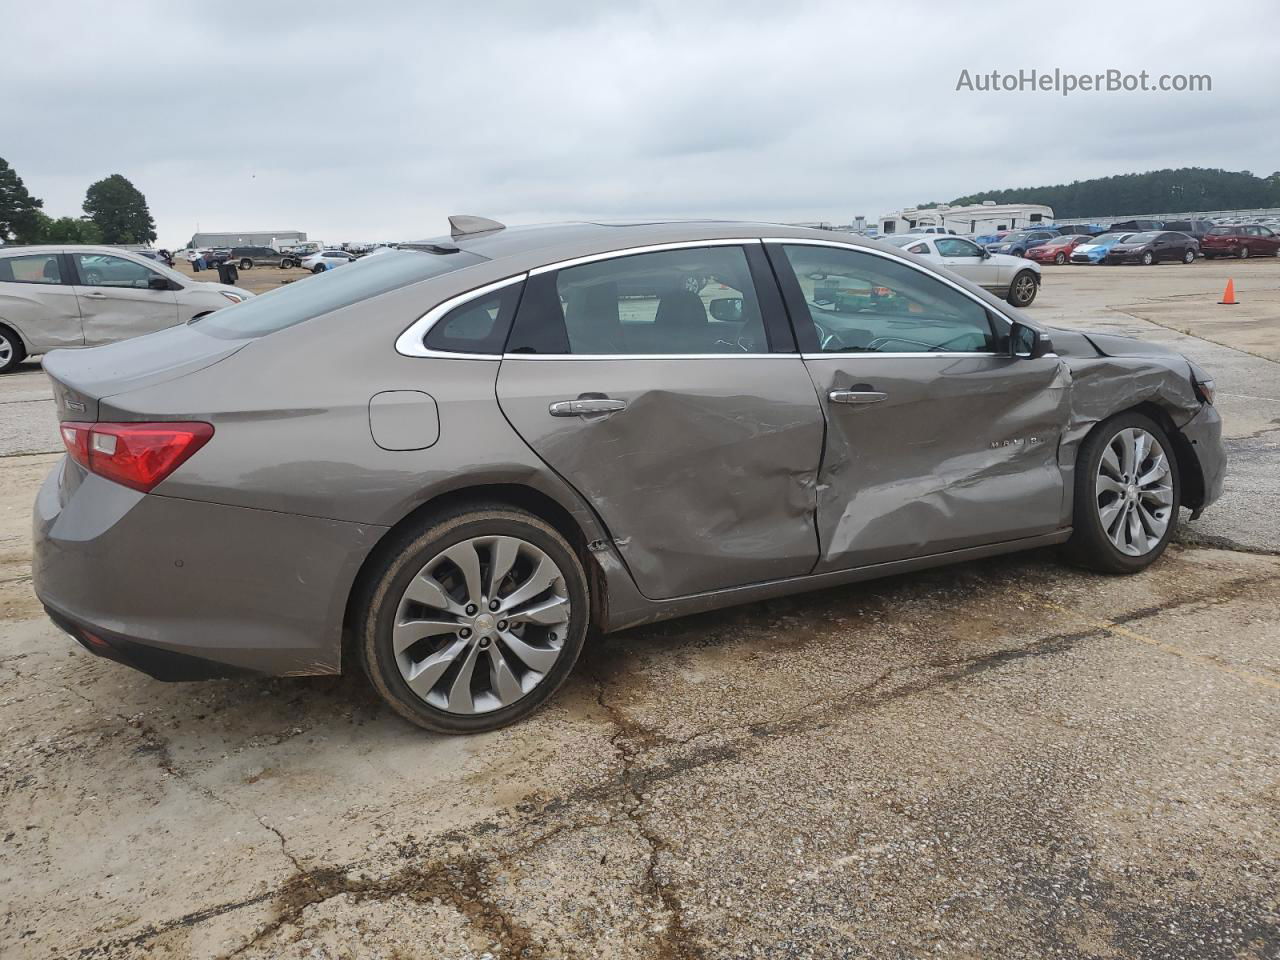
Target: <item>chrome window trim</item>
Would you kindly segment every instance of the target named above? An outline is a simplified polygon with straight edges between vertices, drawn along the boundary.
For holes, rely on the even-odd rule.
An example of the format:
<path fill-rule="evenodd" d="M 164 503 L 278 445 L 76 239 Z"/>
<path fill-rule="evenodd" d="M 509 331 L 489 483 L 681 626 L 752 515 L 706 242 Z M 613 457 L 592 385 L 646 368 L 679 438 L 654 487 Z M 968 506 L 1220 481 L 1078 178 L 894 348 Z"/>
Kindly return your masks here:
<path fill-rule="evenodd" d="M 575 266 L 609 259 L 626 257 L 640 254 L 662 252 L 672 250 L 722 246 L 740 246 L 746 244 L 759 244 L 764 242 L 760 237 L 742 237 L 673 242 L 632 247 L 563 260 L 533 268 L 529 272 L 530 277 Z"/>
<path fill-rule="evenodd" d="M 805 238 L 762 238 L 762 242 L 768 244 L 817 246 L 838 248 L 879 257 L 905 265 L 950 287 L 975 303 L 993 313 L 1012 327 L 1015 322 L 1001 311 L 948 278 L 923 268 L 920 264 L 886 251 L 835 241 Z"/>
<path fill-rule="evenodd" d="M 862 352 L 858 351 L 840 352 L 835 351 L 823 353 L 802 353 L 801 358 L 806 361 L 839 359 L 847 361 L 853 359 L 917 359 L 921 358 L 934 359 L 981 358 L 1014 359 L 1008 355 L 995 352 L 959 352 L 931 351 L 907 352 L 878 352 L 874 351 Z"/>
<path fill-rule="evenodd" d="M 727 352 L 721 353 L 687 354 L 530 354 L 508 353 L 503 355 L 501 359 L 515 361 L 605 361 L 628 360 L 789 360 L 802 359 L 799 353 L 763 353 Z"/>
<path fill-rule="evenodd" d="M 529 273 L 524 272 L 451 297 L 429 310 L 400 334 L 395 343 L 396 352 L 404 356 L 455 359 L 496 361 L 501 359 L 501 353 L 463 353 L 431 350 L 424 345 L 426 335 L 442 317 L 457 307 L 471 301 L 525 280 Z"/>

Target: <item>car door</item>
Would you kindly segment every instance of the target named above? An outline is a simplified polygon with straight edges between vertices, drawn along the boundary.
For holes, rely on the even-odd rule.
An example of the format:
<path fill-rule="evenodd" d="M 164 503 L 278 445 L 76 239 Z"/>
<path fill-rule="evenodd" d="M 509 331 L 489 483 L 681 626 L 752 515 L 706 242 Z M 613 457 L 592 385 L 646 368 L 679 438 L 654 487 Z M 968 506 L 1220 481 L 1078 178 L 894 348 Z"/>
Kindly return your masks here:
<path fill-rule="evenodd" d="M 935 243 L 942 265 L 968 280 L 989 290 L 1003 289 L 1009 285 L 1006 280 L 1002 286 L 999 267 L 995 258 L 984 256 L 982 250 L 975 244 L 961 238 L 940 238 Z"/>
<path fill-rule="evenodd" d="M 0 254 L 0 320 L 18 331 L 32 352 L 43 352 L 60 347 L 79 346 L 84 343 L 78 301 L 69 277 L 67 258 L 56 250 L 34 253 Z"/>
<path fill-rule="evenodd" d="M 817 571 L 882 563 L 1052 532 L 1063 524 L 1064 478 L 1057 459 L 1059 439 L 1068 414 L 1070 373 L 1057 357 L 1014 358 L 1008 348 L 1009 322 L 960 286 L 893 255 L 821 241 L 770 241 L 768 251 L 779 277 L 803 356 L 826 415 L 826 444 L 818 482 L 817 524 L 822 554 Z M 810 275 L 840 276 L 843 283 L 881 292 L 841 312 L 814 301 Z"/>
<path fill-rule="evenodd" d="M 807 574 L 817 561 L 816 480 L 822 449 L 823 417 L 804 363 L 796 351 L 760 241 L 704 242 L 587 258 L 533 271 L 527 283 L 500 368 L 497 387 L 500 406 L 512 426 L 547 465 L 574 487 L 599 514 L 642 594 L 661 599 Z"/>
<path fill-rule="evenodd" d="M 1263 226 L 1257 228 L 1258 234 L 1258 238 L 1262 252 L 1268 253 L 1274 255 L 1280 250 L 1280 240 L 1270 228 Z"/>
<path fill-rule="evenodd" d="M 167 278 L 139 262 L 112 254 L 84 252 L 70 254 L 79 281 L 74 288 L 79 303 L 85 345 L 110 343 L 173 326 L 180 320 L 177 297 Z M 164 290 L 151 287 L 152 278 L 158 278 L 166 283 Z"/>

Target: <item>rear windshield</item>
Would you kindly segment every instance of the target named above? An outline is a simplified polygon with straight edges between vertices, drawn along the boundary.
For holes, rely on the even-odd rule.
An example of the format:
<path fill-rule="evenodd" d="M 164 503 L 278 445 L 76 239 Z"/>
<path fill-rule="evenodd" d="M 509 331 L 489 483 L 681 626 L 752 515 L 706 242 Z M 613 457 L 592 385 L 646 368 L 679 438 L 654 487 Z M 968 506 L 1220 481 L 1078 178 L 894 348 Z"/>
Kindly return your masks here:
<path fill-rule="evenodd" d="M 197 321 L 202 332 L 228 339 L 259 337 L 369 298 L 458 269 L 484 262 L 486 258 L 464 251 L 445 254 L 402 250 L 359 260 L 326 272 L 301 279 L 270 292 L 221 309 Z"/>

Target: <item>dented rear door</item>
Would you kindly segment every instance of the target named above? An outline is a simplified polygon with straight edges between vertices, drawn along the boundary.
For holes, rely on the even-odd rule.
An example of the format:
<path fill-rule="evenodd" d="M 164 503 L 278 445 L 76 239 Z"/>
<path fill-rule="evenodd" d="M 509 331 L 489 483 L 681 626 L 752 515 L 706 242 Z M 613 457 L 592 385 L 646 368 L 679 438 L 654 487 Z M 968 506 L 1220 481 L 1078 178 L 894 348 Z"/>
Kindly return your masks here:
<path fill-rule="evenodd" d="M 806 574 L 817 563 L 816 484 L 824 426 L 813 384 L 793 344 L 780 343 L 779 330 L 790 334 L 773 279 L 758 293 L 751 274 L 767 266 L 758 242 L 753 249 L 719 246 L 636 255 L 534 274 L 527 283 L 496 385 L 502 411 L 519 434 L 550 468 L 576 488 L 598 513 L 643 595 L 661 599 Z"/>

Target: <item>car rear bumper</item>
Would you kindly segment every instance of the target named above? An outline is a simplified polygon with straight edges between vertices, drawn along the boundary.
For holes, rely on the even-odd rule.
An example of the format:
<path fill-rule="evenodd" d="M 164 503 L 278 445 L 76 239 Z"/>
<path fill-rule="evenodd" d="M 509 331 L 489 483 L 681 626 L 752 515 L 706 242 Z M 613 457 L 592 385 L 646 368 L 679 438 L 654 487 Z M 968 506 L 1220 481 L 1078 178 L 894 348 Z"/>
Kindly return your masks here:
<path fill-rule="evenodd" d="M 34 590 L 56 623 L 93 652 L 131 665 L 161 679 L 194 679 L 241 674 L 298 675 L 338 673 L 341 665 L 341 640 L 346 601 L 359 566 L 385 528 L 140 493 L 91 474 L 64 458 L 43 484 L 35 503 L 33 573 Z"/>

